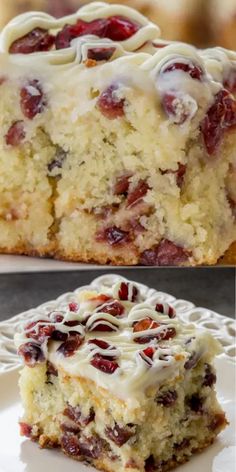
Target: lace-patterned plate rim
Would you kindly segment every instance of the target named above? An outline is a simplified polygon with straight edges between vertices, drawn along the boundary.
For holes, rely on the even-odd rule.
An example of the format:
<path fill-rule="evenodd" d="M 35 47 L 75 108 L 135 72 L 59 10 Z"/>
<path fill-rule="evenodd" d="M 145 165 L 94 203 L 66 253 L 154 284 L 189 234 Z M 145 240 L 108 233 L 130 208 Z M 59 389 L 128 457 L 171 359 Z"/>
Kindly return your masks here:
<path fill-rule="evenodd" d="M 156 301 L 170 303 L 176 310 L 177 314 L 183 322 L 195 324 L 198 328 L 208 329 L 221 343 L 225 351 L 219 357 L 226 357 L 228 361 L 235 363 L 236 353 L 235 337 L 236 335 L 236 324 L 234 320 L 221 315 L 215 312 L 205 308 L 197 307 L 192 303 L 186 300 L 181 299 L 177 299 L 173 296 L 164 292 L 161 292 L 134 281 L 143 296 L 149 301 L 153 303 Z M 107 274 L 96 278 L 88 285 L 82 286 L 74 291 L 63 294 L 55 300 L 49 301 L 35 308 L 29 310 L 0 323 L 0 374 L 18 368 L 21 364 L 14 345 L 14 335 L 24 321 L 30 320 L 33 315 L 40 314 L 45 315 L 49 311 L 61 309 L 71 301 L 73 301 L 78 293 L 83 290 L 102 290 L 109 287 L 115 283 L 121 281 L 132 281 L 117 274 Z"/>

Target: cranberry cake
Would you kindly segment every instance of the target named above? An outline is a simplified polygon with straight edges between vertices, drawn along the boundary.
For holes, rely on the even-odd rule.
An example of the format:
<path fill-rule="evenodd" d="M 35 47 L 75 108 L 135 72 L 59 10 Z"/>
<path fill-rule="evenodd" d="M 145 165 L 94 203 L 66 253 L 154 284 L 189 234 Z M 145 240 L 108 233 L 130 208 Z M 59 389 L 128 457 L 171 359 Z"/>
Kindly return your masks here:
<path fill-rule="evenodd" d="M 24 415 L 20 422 L 21 434 L 39 443 L 42 448 L 59 448 L 70 457 L 80 461 L 85 461 L 101 470 L 119 472 L 129 471 L 140 472 L 168 471 L 175 466 L 190 459 L 192 455 L 210 445 L 228 422 L 217 400 L 215 388 L 216 374 L 212 360 L 221 350 L 219 343 L 207 332 L 178 320 L 174 307 L 159 300 L 158 295 L 147 298 L 133 282 L 119 280 L 109 287 L 101 287 L 101 291 L 87 289 L 76 293 L 69 303 L 63 303 L 54 311 L 42 315 L 39 310 L 15 337 L 16 346 L 24 364 L 20 379 L 21 395 L 24 407 Z"/>
<path fill-rule="evenodd" d="M 133 265 L 182 265 L 215 264 L 235 239 L 235 202 L 236 110 L 235 87 L 236 53 L 218 48 L 201 51 L 182 43 L 170 43 L 161 39 L 159 28 L 137 12 L 127 7 L 96 2 L 83 7 L 76 14 L 58 19 L 44 13 L 26 13 L 16 18 L 6 26 L 0 37 L 0 123 L 0 252 L 34 254 L 76 261 Z"/>

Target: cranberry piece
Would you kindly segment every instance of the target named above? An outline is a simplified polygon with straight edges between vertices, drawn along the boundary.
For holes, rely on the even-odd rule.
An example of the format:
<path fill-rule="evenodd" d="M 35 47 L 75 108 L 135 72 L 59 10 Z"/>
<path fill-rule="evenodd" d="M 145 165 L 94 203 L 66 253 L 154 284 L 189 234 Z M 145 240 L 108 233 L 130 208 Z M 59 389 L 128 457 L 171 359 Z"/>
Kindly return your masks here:
<path fill-rule="evenodd" d="M 197 394 L 194 394 L 189 398 L 186 400 L 187 405 L 189 406 L 191 410 L 198 414 L 202 414 L 203 412 L 203 401 L 201 397 L 196 393 Z"/>
<path fill-rule="evenodd" d="M 114 316 L 121 316 L 124 312 L 124 306 L 120 303 L 118 301 L 114 301 L 109 303 L 98 310 L 96 311 L 99 312 L 106 313 L 110 314 Z"/>
<path fill-rule="evenodd" d="M 107 19 L 99 19 L 93 21 L 89 23 L 85 22 L 79 19 L 75 25 L 65 25 L 63 29 L 56 35 L 55 41 L 56 49 L 62 49 L 70 47 L 71 41 L 76 38 L 86 34 L 95 35 L 99 37 L 105 37 L 105 32 Z"/>
<path fill-rule="evenodd" d="M 111 226 L 106 229 L 100 233 L 97 234 L 97 241 L 103 241 L 107 242 L 110 246 L 121 244 L 129 241 L 129 233 L 121 229 L 116 226 Z"/>
<path fill-rule="evenodd" d="M 110 47 L 112 48 L 93 48 L 89 49 L 87 55 L 88 59 L 94 60 L 98 62 L 101 61 L 108 61 L 113 55 L 116 49 L 115 47 Z"/>
<path fill-rule="evenodd" d="M 88 341 L 88 344 L 94 344 L 98 347 L 105 350 L 106 348 L 107 350 L 110 346 L 107 342 L 100 339 L 92 339 Z"/>
<path fill-rule="evenodd" d="M 101 294 L 95 297 L 91 298 L 91 301 L 97 301 L 99 304 L 100 305 L 106 302 L 107 301 L 111 300 L 111 297 L 105 294 Z"/>
<path fill-rule="evenodd" d="M 0 76 L 0 86 L 6 82 L 7 81 L 7 77 L 3 76 Z"/>
<path fill-rule="evenodd" d="M 121 282 L 120 287 L 118 292 L 118 296 L 120 300 L 124 300 L 124 301 L 128 300 L 134 302 L 137 300 L 139 293 L 138 288 L 134 285 L 129 285 L 131 284 L 127 282 Z"/>
<path fill-rule="evenodd" d="M 62 435 L 61 440 L 61 446 L 64 452 L 69 455 L 74 457 L 82 455 L 80 453 L 80 448 L 78 438 L 76 435 L 70 433 L 66 433 Z"/>
<path fill-rule="evenodd" d="M 124 17 L 120 16 L 113 16 L 108 19 L 108 22 L 106 30 L 106 37 L 114 41 L 123 41 L 128 39 L 132 36 L 140 29 L 140 25 Z"/>
<path fill-rule="evenodd" d="M 45 51 L 49 51 L 54 44 L 55 39 L 54 36 L 50 35 L 47 30 L 40 28 L 35 28 L 30 32 L 21 38 L 20 38 L 13 42 L 9 50 L 10 54 L 28 54 L 36 52 Z"/>
<path fill-rule="evenodd" d="M 81 427 L 83 427 L 87 426 L 90 422 L 94 421 L 95 415 L 93 408 L 91 408 L 88 415 L 86 416 L 83 415 L 79 406 L 73 407 L 72 406 L 68 404 L 63 413 L 63 415 L 68 417 L 69 418 L 75 423 Z"/>
<path fill-rule="evenodd" d="M 117 177 L 116 181 L 114 185 L 113 192 L 114 195 L 127 195 L 129 188 L 130 183 L 129 180 L 130 179 L 132 175 L 131 173 L 126 173 L 128 174 L 124 174 L 118 177 Z"/>
<path fill-rule="evenodd" d="M 28 82 L 25 86 L 21 88 L 20 95 L 20 104 L 22 112 L 24 116 L 31 120 L 38 114 L 42 112 L 46 104 L 45 98 L 40 84 L 38 80 L 33 80 Z"/>
<path fill-rule="evenodd" d="M 102 454 L 103 448 L 104 450 L 105 441 L 101 439 L 98 435 L 94 434 L 96 435 L 89 437 L 81 437 L 79 438 L 79 442 L 80 452 L 82 456 L 88 457 L 94 459 L 98 459 Z"/>
<path fill-rule="evenodd" d="M 153 455 L 151 455 L 146 459 L 145 464 L 145 472 L 156 472 L 157 468 L 156 467 L 155 461 Z"/>
<path fill-rule="evenodd" d="M 39 345 L 35 343 L 28 342 L 26 343 L 21 345 L 18 350 L 19 355 L 22 357 L 25 363 L 28 367 L 34 367 L 36 364 L 41 363 L 45 361 L 45 358 L 43 353 Z"/>
<path fill-rule="evenodd" d="M 79 324 L 81 323 L 77 320 L 68 320 L 70 321 L 65 321 L 64 324 L 66 326 L 73 327 L 81 325 Z"/>
<path fill-rule="evenodd" d="M 80 334 L 76 334 L 69 336 L 69 337 L 65 342 L 64 341 L 56 351 L 62 354 L 66 357 L 70 357 L 78 350 L 82 343 L 83 343 L 84 339 Z"/>
<path fill-rule="evenodd" d="M 171 390 L 164 392 L 156 398 L 157 403 L 162 405 L 165 407 L 170 407 L 174 405 L 176 401 L 178 396 L 176 391 L 174 390 Z"/>
<path fill-rule="evenodd" d="M 162 105 L 165 113 L 173 122 L 174 123 L 180 125 L 182 124 L 188 119 L 189 115 L 189 110 L 187 104 L 187 103 L 182 95 L 176 95 L 176 94 L 172 92 L 173 93 L 168 92 L 170 93 L 165 93 L 162 98 Z"/>
<path fill-rule="evenodd" d="M 113 84 L 103 91 L 98 99 L 98 100 L 97 104 L 100 111 L 105 117 L 111 120 L 124 116 L 124 112 L 125 100 L 124 98 L 120 98 L 117 94 L 117 90 L 119 89 L 118 85 L 114 84 Z"/>
<path fill-rule="evenodd" d="M 186 250 L 167 239 L 162 239 L 158 245 L 153 246 L 153 248 L 146 250 L 141 254 L 140 263 L 144 265 L 151 266 L 168 266 L 170 265 L 177 266 L 188 261 L 189 254 Z"/>
<path fill-rule="evenodd" d="M 65 342 L 67 339 L 68 338 L 68 334 L 65 332 L 60 331 L 58 330 L 54 330 L 50 337 L 50 339 L 57 341 Z"/>
<path fill-rule="evenodd" d="M 116 423 L 114 427 L 113 428 L 109 427 L 106 428 L 105 431 L 106 436 L 112 441 L 119 447 L 123 446 L 133 435 L 134 437 L 135 432 L 130 429 L 126 427 L 121 427 Z"/>
<path fill-rule="evenodd" d="M 205 374 L 202 385 L 204 386 L 211 387 L 216 383 L 216 376 L 214 372 L 212 370 L 211 366 L 209 364 L 205 364 Z"/>
<path fill-rule="evenodd" d="M 29 438 L 33 437 L 32 436 L 32 426 L 28 424 L 23 422 L 19 422 L 20 430 L 20 434 L 21 436 L 25 436 Z"/>
<path fill-rule="evenodd" d="M 26 135 L 24 127 L 24 122 L 21 120 L 17 120 L 19 121 L 13 122 L 13 123 L 8 130 L 7 134 L 5 136 L 5 140 L 7 145 L 14 146 L 14 147 L 20 145 L 21 143 L 24 139 Z"/>
<path fill-rule="evenodd" d="M 65 433 L 74 433 L 72 434 L 76 435 L 80 432 L 81 428 L 78 426 L 72 423 L 66 422 L 62 423 L 60 425 L 61 432 L 62 430 Z"/>
<path fill-rule="evenodd" d="M 148 342 L 152 339 L 163 340 L 168 340 L 172 338 L 176 335 L 176 331 L 175 328 L 169 327 L 167 325 L 167 327 L 158 333 L 156 333 L 152 335 L 150 334 L 146 336 L 144 335 L 140 337 L 135 338 L 134 341 L 143 344 Z M 152 319 L 148 317 L 145 318 L 135 323 L 134 322 L 133 333 L 143 331 L 150 329 L 154 329 L 157 328 L 161 325 Z"/>
<path fill-rule="evenodd" d="M 166 315 L 171 319 L 175 318 L 176 317 L 176 313 L 174 308 L 167 303 L 163 304 L 161 303 L 157 303 L 155 309 L 157 312 L 162 313 Z"/>
<path fill-rule="evenodd" d="M 75 312 L 77 312 L 79 307 L 77 303 L 75 302 L 70 302 L 68 306 L 70 311 Z"/>
<path fill-rule="evenodd" d="M 137 185 L 133 190 L 128 193 L 127 202 L 128 206 L 131 206 L 139 202 L 147 193 L 147 192 L 150 188 L 146 181 L 144 180 L 139 180 L 138 184 Z"/>
<path fill-rule="evenodd" d="M 193 352 L 190 356 L 188 360 L 185 362 L 184 367 L 187 370 L 189 370 L 196 367 L 200 358 L 200 357 L 199 353 Z"/>
<path fill-rule="evenodd" d="M 176 62 L 174 63 L 167 66 L 168 67 L 163 66 L 161 73 L 164 74 L 170 72 L 176 71 L 181 71 L 186 73 L 193 79 L 197 80 L 201 80 L 203 76 L 203 70 L 198 66 L 197 65 L 190 62 L 188 63 Z"/>
<path fill-rule="evenodd" d="M 208 428 L 212 431 L 220 430 L 226 423 L 226 421 L 225 414 L 223 413 L 217 413 L 219 414 L 215 414 L 210 423 L 208 426 Z"/>
<path fill-rule="evenodd" d="M 91 332 L 95 331 L 102 332 L 108 332 L 117 331 L 116 325 L 113 325 L 109 320 L 109 325 L 106 324 L 106 320 L 102 319 L 98 319 L 100 320 L 97 320 L 87 329 Z"/>
<path fill-rule="evenodd" d="M 155 348 L 150 346 L 151 347 L 148 347 L 142 351 L 140 353 L 141 358 L 150 366 L 152 365 L 152 362 L 155 351 Z"/>
<path fill-rule="evenodd" d="M 55 325 L 50 324 L 49 325 L 47 320 L 37 320 L 39 321 L 29 323 L 25 328 L 26 332 L 26 336 L 27 338 L 31 338 L 40 342 L 41 343 L 47 338 L 51 338 L 52 335 L 55 330 Z M 41 324 L 43 323 L 48 323 L 46 324 Z M 31 328 L 36 328 L 34 329 Z"/>
<path fill-rule="evenodd" d="M 118 363 L 113 360 L 109 360 L 98 354 L 97 353 L 91 361 L 90 360 L 91 365 L 104 373 L 109 374 L 113 374 L 119 366 Z"/>
<path fill-rule="evenodd" d="M 97 19 L 90 22 L 86 22 L 82 20 L 78 20 L 75 25 L 65 25 L 63 29 L 57 35 L 55 40 L 56 48 L 60 49 L 69 47 L 72 40 L 83 35 L 95 35 L 101 38 L 108 38 L 114 41 L 122 41 L 127 39 L 132 36 L 137 32 L 140 27 L 137 23 L 132 22 L 128 19 L 121 16 L 114 16 L 109 18 L 103 19 Z"/>
<path fill-rule="evenodd" d="M 223 138 L 224 132 L 236 126 L 236 101 L 233 97 L 227 90 L 223 89 L 216 95 L 214 104 L 210 107 L 200 127 L 206 149 L 209 155 L 214 154 L 218 149 Z"/>

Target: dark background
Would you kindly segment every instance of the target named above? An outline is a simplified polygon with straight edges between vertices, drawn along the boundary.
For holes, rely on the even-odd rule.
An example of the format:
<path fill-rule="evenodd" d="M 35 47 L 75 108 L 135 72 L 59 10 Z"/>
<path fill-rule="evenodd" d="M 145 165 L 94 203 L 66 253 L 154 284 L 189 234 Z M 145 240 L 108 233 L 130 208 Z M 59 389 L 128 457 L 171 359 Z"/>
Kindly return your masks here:
<path fill-rule="evenodd" d="M 69 272 L 49 272 L 13 274 L 0 274 L 0 320 L 4 320 L 21 312 L 41 304 L 46 301 L 53 299 L 67 291 L 71 291 L 78 287 L 89 283 L 96 277 L 109 272 L 123 275 L 131 279 L 162 291 L 170 293 L 176 297 L 186 299 L 192 302 L 198 306 L 202 306 L 214 310 L 223 315 L 235 317 L 235 268 L 220 268 L 180 268 L 140 269 L 136 268 L 132 269 L 108 270 L 84 270 Z"/>

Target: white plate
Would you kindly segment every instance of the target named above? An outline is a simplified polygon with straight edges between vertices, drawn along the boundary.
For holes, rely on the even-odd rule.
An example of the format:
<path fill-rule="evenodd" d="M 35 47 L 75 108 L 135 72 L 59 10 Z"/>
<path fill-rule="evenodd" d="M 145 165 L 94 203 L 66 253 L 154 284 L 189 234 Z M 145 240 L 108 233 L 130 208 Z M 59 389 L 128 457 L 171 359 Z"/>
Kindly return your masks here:
<path fill-rule="evenodd" d="M 29 319 L 36 310 L 30 310 L 11 319 L 6 322 L 0 323 L 0 472 L 40 472 L 44 471 L 69 472 L 92 472 L 94 469 L 67 458 L 57 450 L 40 450 L 37 444 L 20 437 L 17 423 L 22 411 L 17 387 L 19 360 L 14 350 L 13 336 L 23 320 Z M 236 447 L 234 443 L 235 419 L 235 383 L 234 341 L 235 323 L 229 319 L 203 308 L 197 308 L 191 303 L 185 300 L 177 300 L 170 295 L 150 289 L 143 285 L 137 284 L 142 292 L 151 299 L 157 298 L 162 301 L 169 301 L 175 308 L 178 314 L 183 320 L 193 322 L 198 326 L 203 326 L 213 332 L 226 347 L 226 352 L 217 358 L 216 366 L 218 375 L 217 391 L 220 402 L 226 412 L 230 424 L 214 444 L 201 454 L 196 455 L 190 462 L 178 468 L 178 472 L 234 472 Z M 38 308 L 43 313 L 73 299 L 76 293 L 72 292 L 64 295 L 53 301 L 47 303 Z M 92 288 L 99 288 L 103 285 L 110 285 L 119 279 L 126 280 L 122 277 L 115 275 L 109 275 L 96 278 L 92 284 Z M 80 291 L 83 287 L 74 292 Z"/>

